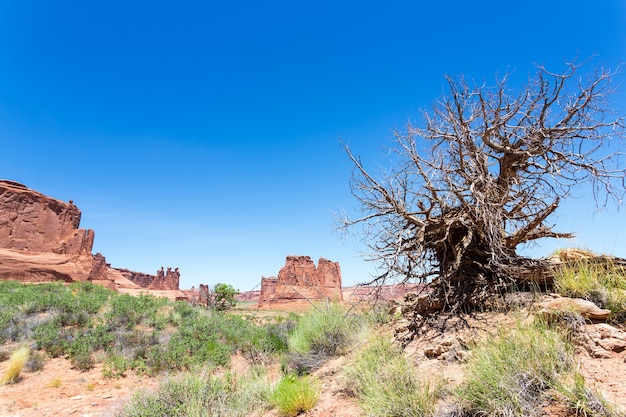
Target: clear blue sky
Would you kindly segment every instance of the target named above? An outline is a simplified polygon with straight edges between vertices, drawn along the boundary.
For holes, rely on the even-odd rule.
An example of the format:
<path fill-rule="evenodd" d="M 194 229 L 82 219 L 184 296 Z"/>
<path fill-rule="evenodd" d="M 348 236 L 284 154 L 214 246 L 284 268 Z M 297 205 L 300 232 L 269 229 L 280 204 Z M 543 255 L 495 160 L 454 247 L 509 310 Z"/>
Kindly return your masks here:
<path fill-rule="evenodd" d="M 386 164 L 383 146 L 389 144 L 392 129 L 399 128 L 442 94 L 446 75 L 464 74 L 471 80 L 492 82 L 495 74 L 512 70 L 520 86 L 538 63 L 560 72 L 565 61 L 597 55 L 589 65 L 615 67 L 626 60 L 626 4 L 625 0 L 590 1 L 389 1 L 385 2 L 329 1 L 108 1 L 104 2 L 4 0 L 0 5 L 0 178 L 12 179 L 60 200 L 73 200 L 83 212 L 82 227 L 96 230 L 94 252 L 102 252 L 111 265 L 154 274 L 161 266 L 180 267 L 182 288 L 203 283 L 227 282 L 244 291 L 257 286 L 261 276 L 276 275 L 288 254 L 322 256 L 341 263 L 345 286 L 363 281 L 375 270 L 361 259 L 358 238 L 343 240 L 333 230 L 333 212 L 355 207 L 348 185 L 351 167 L 339 144 L 340 137 L 373 166 Z M 542 256 L 556 247 L 580 246 L 626 257 L 624 212 L 612 208 L 596 215 L 588 195 L 582 194 L 559 211 L 558 230 L 578 232 L 577 240 L 555 242 L 532 250 Z M 626 115 L 626 75 L 620 74 L 621 94 L 614 97 L 613 107 Z"/>

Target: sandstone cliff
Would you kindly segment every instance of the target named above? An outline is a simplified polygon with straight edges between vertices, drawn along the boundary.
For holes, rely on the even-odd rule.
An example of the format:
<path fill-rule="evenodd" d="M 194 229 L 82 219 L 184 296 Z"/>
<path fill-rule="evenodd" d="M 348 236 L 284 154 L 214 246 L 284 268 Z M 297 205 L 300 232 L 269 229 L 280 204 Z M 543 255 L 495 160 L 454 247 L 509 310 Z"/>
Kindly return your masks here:
<path fill-rule="evenodd" d="M 152 290 L 157 290 L 161 291 L 166 290 L 179 290 L 180 273 L 178 267 L 173 270 L 169 267 L 167 267 L 167 274 L 162 266 L 161 269 L 154 275 L 141 272 L 132 271 L 127 269 L 117 268 L 115 269 L 123 276 L 131 282 L 141 288 Z"/>
<path fill-rule="evenodd" d="M 92 280 L 109 286 L 106 271 L 107 265 L 102 255 L 92 256 L 92 249 L 95 235 L 93 231 L 79 228 L 81 216 L 81 211 L 71 201 L 67 203 L 48 197 L 21 184 L 12 181 L 0 180 L 0 279 L 11 279 L 30 282 L 60 280 L 68 282 Z"/>
<path fill-rule="evenodd" d="M 82 254 L 91 254 L 94 240 L 94 230 L 79 229 L 81 212 L 72 202 L 66 203 L 46 196 L 15 182 L 0 179 L 0 248 L 73 255 Z"/>
<path fill-rule="evenodd" d="M 180 274 L 177 267 L 173 272 L 169 267 L 166 275 L 161 267 L 156 276 L 122 269 L 116 270 L 106 263 L 105 257 L 100 254 L 91 255 L 95 236 L 94 230 L 80 229 L 81 212 L 71 200 L 67 203 L 44 195 L 14 181 L 0 180 L 0 280 L 16 280 L 26 282 L 63 281 L 67 282 L 82 281 L 90 281 L 123 292 L 139 293 L 146 290 L 174 299 L 184 298 L 179 291 Z"/>

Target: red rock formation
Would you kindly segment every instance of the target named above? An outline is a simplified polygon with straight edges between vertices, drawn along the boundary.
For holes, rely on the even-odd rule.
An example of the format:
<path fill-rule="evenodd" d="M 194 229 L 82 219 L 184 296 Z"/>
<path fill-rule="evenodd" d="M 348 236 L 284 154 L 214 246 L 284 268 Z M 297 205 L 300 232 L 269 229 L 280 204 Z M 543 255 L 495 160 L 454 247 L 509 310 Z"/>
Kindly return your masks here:
<path fill-rule="evenodd" d="M 67 282 L 88 280 L 122 292 L 137 294 L 150 290 L 152 294 L 165 296 L 171 299 L 187 299 L 179 290 L 180 275 L 177 267 L 173 272 L 169 267 L 167 275 L 161 270 L 156 276 L 120 269 L 111 268 L 102 254 L 91 255 L 95 235 L 93 230 L 80 229 L 81 212 L 73 202 L 66 203 L 44 195 L 13 181 L 0 180 L 0 280 L 17 280 L 27 282 L 39 282 L 61 280 Z"/>
<path fill-rule="evenodd" d="M 261 282 L 261 289 L 259 297 L 259 306 L 270 303 L 276 299 L 278 280 L 278 278 L 274 277 L 262 277 Z"/>
<path fill-rule="evenodd" d="M 155 275 L 148 274 L 140 272 L 133 271 L 126 269 L 118 268 L 114 268 L 118 271 L 126 278 L 137 285 L 142 288 L 148 288 L 155 279 Z"/>
<path fill-rule="evenodd" d="M 279 272 L 278 277 L 262 278 L 259 306 L 278 302 L 312 300 L 342 300 L 341 281 L 341 273 L 339 263 L 322 258 L 319 259 L 317 268 L 309 256 L 287 256 L 285 265 Z"/>
<path fill-rule="evenodd" d="M 27 250 L 35 252 L 49 252 L 59 254 L 91 254 L 94 238 L 93 230 L 79 229 L 81 214 L 80 210 L 72 202 L 66 203 L 46 196 L 15 182 L 0 179 L 0 247 L 5 249 L 22 250 Z"/>
<path fill-rule="evenodd" d="M 162 266 L 161 268 L 152 282 L 148 287 L 148 289 L 153 290 L 178 290 L 179 288 L 180 273 L 177 267 L 173 272 L 170 266 L 165 274 Z"/>
<path fill-rule="evenodd" d="M 78 281 L 107 281 L 107 265 L 103 256 L 99 254 L 94 257 L 91 253 L 94 240 L 94 230 L 79 229 L 81 212 L 71 201 L 67 203 L 48 197 L 21 184 L 12 181 L 0 180 L 0 279 L 11 279 L 32 282 L 62 280 L 67 282 Z"/>
<path fill-rule="evenodd" d="M 154 275 L 118 268 L 116 269 L 127 279 L 142 288 L 153 290 L 179 290 L 180 273 L 177 267 L 173 272 L 170 267 L 165 274 L 163 267 Z"/>
<path fill-rule="evenodd" d="M 106 287 L 110 289 L 115 290 L 115 284 L 113 280 L 109 279 L 108 272 L 110 268 L 110 264 L 106 263 L 105 257 L 102 254 L 98 253 L 94 256 L 93 254 L 92 271 L 90 280 L 95 284 L 98 284 Z"/>

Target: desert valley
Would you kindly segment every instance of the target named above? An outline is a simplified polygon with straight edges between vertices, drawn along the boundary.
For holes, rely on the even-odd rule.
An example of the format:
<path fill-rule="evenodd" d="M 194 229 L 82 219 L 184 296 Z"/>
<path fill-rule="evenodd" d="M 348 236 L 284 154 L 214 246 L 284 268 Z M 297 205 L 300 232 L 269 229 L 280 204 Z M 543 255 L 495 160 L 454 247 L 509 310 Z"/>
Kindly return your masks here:
<path fill-rule="evenodd" d="M 518 387 L 526 387 L 505 408 L 515 415 L 622 415 L 626 409 L 626 333 L 623 319 L 626 313 L 607 309 L 603 303 L 540 290 L 507 294 L 507 305 L 459 316 L 443 314 L 432 320 L 421 320 L 417 311 L 429 300 L 424 285 L 342 287 L 340 263 L 322 258 L 316 263 L 307 255 L 289 255 L 275 277 L 262 277 L 259 291 L 237 294 L 225 311 L 211 308 L 215 290 L 204 284 L 190 289 L 179 289 L 179 268 L 161 268 L 154 274 L 111 267 L 104 255 L 91 253 L 97 231 L 80 229 L 81 212 L 76 205 L 45 196 L 16 182 L 0 180 L 0 283 L 2 287 L 0 311 L 0 375 L 9 375 L 19 349 L 27 349 L 31 361 L 0 387 L 0 415 L 8 417 L 53 416 L 233 415 L 266 416 L 294 415 L 323 416 L 354 416 L 369 415 L 414 416 L 509 415 L 502 411 L 482 411 L 467 403 L 468 381 L 482 381 L 472 373 L 484 339 L 505 342 L 531 322 L 547 323 L 540 329 L 558 334 L 550 326 L 565 328 L 565 341 L 552 341 L 561 345 L 558 363 L 538 382 L 531 377 Z M 553 263 L 561 265 L 593 258 L 589 252 L 570 250 L 556 256 Z M 305 385 L 291 401 L 299 404 L 291 408 L 284 406 L 278 392 L 301 380 Z M 408 387 L 416 397 L 399 399 L 383 385 Z M 533 340 L 530 347 L 554 362 L 539 340 Z M 611 259 L 617 271 L 624 272 L 619 259 Z M 266 384 L 259 392 L 250 390 L 253 384 Z M 373 389 L 380 397 L 371 399 L 367 389 Z M 389 352 L 395 352 L 387 363 L 383 360 Z M 247 405 L 237 403 L 236 398 L 243 398 Z M 308 322 L 318 333 L 306 328 Z"/>

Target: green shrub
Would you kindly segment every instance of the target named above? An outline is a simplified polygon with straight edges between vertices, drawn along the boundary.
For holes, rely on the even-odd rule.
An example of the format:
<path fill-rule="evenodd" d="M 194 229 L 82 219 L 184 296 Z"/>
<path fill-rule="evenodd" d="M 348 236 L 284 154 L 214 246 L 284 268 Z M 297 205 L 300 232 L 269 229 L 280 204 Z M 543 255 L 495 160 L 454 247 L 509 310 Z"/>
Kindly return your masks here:
<path fill-rule="evenodd" d="M 287 416 L 296 416 L 313 408 L 319 399 L 321 387 L 318 380 L 310 376 L 301 377 L 291 374 L 284 376 L 271 393 L 270 400 L 271 404 L 278 409 L 281 414 Z"/>
<path fill-rule="evenodd" d="M 166 347 L 160 345 L 156 345 L 147 349 L 145 357 L 145 363 L 148 369 L 148 375 L 156 375 L 162 372 L 170 369 L 167 359 L 166 354 Z"/>
<path fill-rule="evenodd" d="M 141 392 L 135 395 L 124 409 L 116 417 L 151 417 L 164 416 L 175 417 L 209 415 L 208 411 L 213 399 L 218 397 L 223 388 L 216 379 L 210 378 L 206 379 L 189 375 L 185 375 L 166 379 L 162 382 L 157 392 L 153 393 L 147 392 Z M 204 414 L 199 413 L 204 409 Z"/>
<path fill-rule="evenodd" d="M 9 360 L 8 366 L 6 370 L 4 375 L 0 379 L 0 385 L 9 384 L 17 382 L 22 371 L 29 357 L 30 351 L 27 347 L 24 346 L 17 349 L 11 356 Z"/>
<path fill-rule="evenodd" d="M 291 334 L 295 329 L 297 325 L 297 321 L 290 319 L 282 320 L 276 323 L 271 323 L 266 325 L 267 337 L 267 342 L 275 352 L 287 352 L 289 348 L 288 341 Z"/>
<path fill-rule="evenodd" d="M 25 365 L 26 371 L 31 372 L 36 372 L 44 368 L 45 362 L 45 356 L 37 352 L 33 352 L 29 357 Z"/>
<path fill-rule="evenodd" d="M 121 294 L 112 298 L 110 304 L 110 309 L 105 315 L 111 329 L 122 327 L 130 330 L 145 321 L 149 322 L 153 322 L 157 321 L 157 315 L 160 309 L 164 307 L 169 301 L 164 298 L 160 298 L 150 295 L 145 295 L 133 296 L 126 294 Z"/>
<path fill-rule="evenodd" d="M 94 314 L 98 313 L 105 303 L 116 293 L 100 285 L 96 285 L 90 282 L 77 282 L 71 284 L 69 287 L 70 291 L 76 296 L 76 300 L 79 311 L 88 312 L 86 313 Z"/>
<path fill-rule="evenodd" d="M 357 354 L 357 358 L 347 370 L 347 376 L 352 385 L 354 392 L 359 399 L 366 416 L 379 417 L 418 417 L 432 415 L 435 408 L 435 403 L 437 399 L 437 391 L 426 384 L 422 383 L 412 364 L 407 361 L 402 350 L 384 338 L 375 338 L 367 348 Z"/>
<path fill-rule="evenodd" d="M 370 306 L 370 308 L 366 310 L 364 315 L 366 320 L 371 324 L 375 326 L 378 326 L 386 324 L 392 321 L 396 318 L 392 310 L 392 306 L 390 302 L 379 301 Z"/>
<path fill-rule="evenodd" d="M 16 315 L 15 311 L 11 309 L 7 306 L 2 306 L 0 303 L 0 344 L 4 344 L 7 340 L 11 340 L 13 338 L 11 337 L 12 331 L 9 329 L 12 325 L 12 318 Z"/>
<path fill-rule="evenodd" d="M 106 378 L 118 378 L 125 377 L 125 373 L 130 369 L 131 363 L 129 360 L 122 355 L 114 354 L 110 354 L 105 360 L 102 369 L 102 375 Z"/>
<path fill-rule="evenodd" d="M 157 344 L 156 332 L 142 329 L 135 329 L 129 330 L 124 330 L 116 332 L 115 336 L 115 344 L 118 350 L 123 351 L 132 351 L 138 348 L 145 348 Z"/>
<path fill-rule="evenodd" d="M 272 326 L 266 324 L 258 325 L 237 315 L 213 312 L 210 317 L 211 325 L 215 333 L 220 335 L 220 340 L 224 343 L 231 347 L 231 352 L 239 351 L 243 355 L 254 363 L 264 363 L 273 355 L 287 350 L 285 343 L 286 341 L 282 343 L 276 339 L 276 334 L 273 330 Z"/>
<path fill-rule="evenodd" d="M 79 312 L 74 312 L 70 313 L 66 312 L 61 313 L 58 317 L 59 323 L 61 327 L 66 327 L 70 326 L 83 327 L 87 325 L 89 321 L 89 314 L 83 311 Z"/>
<path fill-rule="evenodd" d="M 87 337 L 78 337 L 73 340 L 69 348 L 69 356 L 72 366 L 82 371 L 87 371 L 93 368 L 95 364 L 95 361 L 92 354 L 93 350 L 91 343 L 91 338 Z"/>
<path fill-rule="evenodd" d="M 499 334 L 482 341 L 473 350 L 467 365 L 466 380 L 458 393 L 464 401 L 464 407 L 470 414 L 520 416 L 540 415 L 543 401 L 548 390 L 557 387 L 563 376 L 573 368 L 572 348 L 557 331 L 540 322 L 525 325 L 520 323 L 511 329 L 502 329 Z"/>
<path fill-rule="evenodd" d="M 164 354 L 164 358 L 167 369 L 187 370 L 193 365 L 203 363 L 209 363 L 220 366 L 228 365 L 231 353 L 235 350 L 234 346 L 226 340 L 223 330 L 219 325 L 222 319 L 221 315 L 216 316 L 199 316 L 193 319 L 187 317 L 178 329 L 177 333 L 173 334 L 168 343 Z"/>
<path fill-rule="evenodd" d="M 169 315 L 169 319 L 178 322 L 177 332 L 171 335 L 166 344 L 158 347 L 148 347 L 142 355 L 151 373 L 157 373 L 163 370 L 187 370 L 194 366 L 201 364 L 210 364 L 216 366 L 227 366 L 233 353 L 238 351 L 253 362 L 265 362 L 272 355 L 284 349 L 272 336 L 268 326 L 255 324 L 238 316 L 216 311 L 208 312 L 175 304 L 174 309 Z"/>
<path fill-rule="evenodd" d="M 65 355 L 69 352 L 70 343 L 73 334 L 71 330 L 65 329 L 60 325 L 60 321 L 57 319 L 52 319 L 37 327 L 34 332 L 37 345 L 37 349 L 45 350 L 48 355 L 53 358 L 59 357 Z"/>
<path fill-rule="evenodd" d="M 89 338 L 91 346 L 93 350 L 107 350 L 113 347 L 115 343 L 115 335 L 109 331 L 108 327 L 104 324 L 98 324 L 82 332 L 84 337 Z"/>
<path fill-rule="evenodd" d="M 211 301 L 210 305 L 217 310 L 222 311 L 227 310 L 235 306 L 236 302 L 235 295 L 239 293 L 235 288 L 228 284 L 219 283 L 214 286 L 213 293 L 213 298 Z"/>
<path fill-rule="evenodd" d="M 0 317 L 0 342 L 3 343 L 7 341 L 19 341 L 25 330 L 25 324 L 24 315 L 15 309 L 16 310 L 11 310 L 7 309 Z"/>

